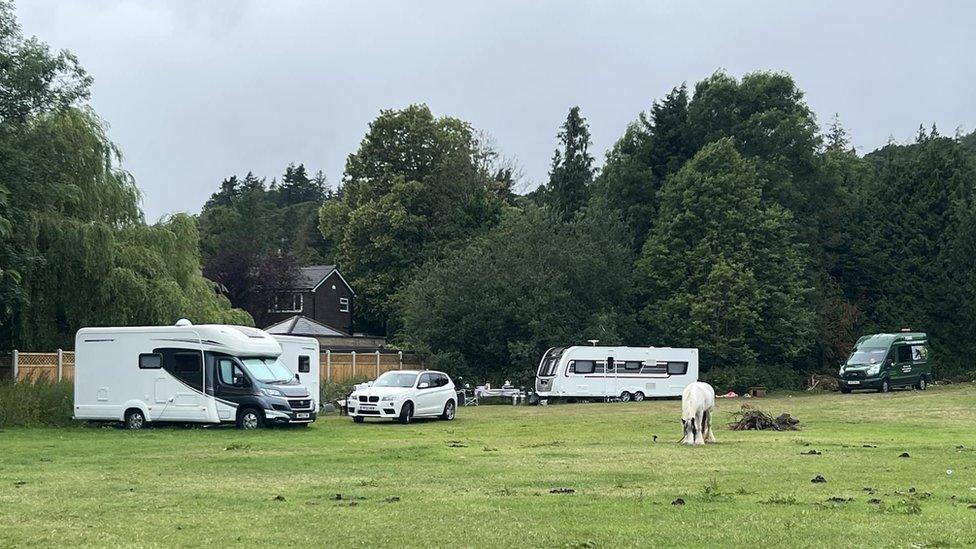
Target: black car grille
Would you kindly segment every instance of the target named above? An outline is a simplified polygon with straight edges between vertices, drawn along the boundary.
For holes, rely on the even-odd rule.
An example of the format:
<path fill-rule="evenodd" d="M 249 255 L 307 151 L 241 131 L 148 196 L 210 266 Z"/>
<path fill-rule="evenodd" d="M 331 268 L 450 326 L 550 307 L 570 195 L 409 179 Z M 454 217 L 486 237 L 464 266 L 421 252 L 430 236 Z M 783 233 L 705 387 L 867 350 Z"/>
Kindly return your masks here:
<path fill-rule="evenodd" d="M 376 402 L 380 401 L 378 396 L 370 396 L 368 397 L 364 395 L 360 395 L 358 398 L 360 402 Z"/>
<path fill-rule="evenodd" d="M 846 380 L 855 379 L 862 379 L 866 378 L 865 372 L 861 371 L 846 371 L 841 377 Z"/>
<path fill-rule="evenodd" d="M 294 399 L 288 401 L 291 408 L 294 409 L 307 409 L 311 407 L 311 399 Z"/>

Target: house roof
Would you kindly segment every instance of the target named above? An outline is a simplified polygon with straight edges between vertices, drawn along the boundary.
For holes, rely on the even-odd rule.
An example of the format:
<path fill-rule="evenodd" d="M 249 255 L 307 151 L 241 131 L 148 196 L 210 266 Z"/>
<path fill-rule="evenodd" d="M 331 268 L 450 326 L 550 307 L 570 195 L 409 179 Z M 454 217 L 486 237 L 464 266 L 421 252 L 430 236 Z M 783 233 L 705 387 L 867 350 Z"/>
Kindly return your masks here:
<path fill-rule="evenodd" d="M 356 293 L 338 270 L 336 265 L 314 265 L 300 268 L 300 273 L 296 281 L 293 289 L 315 291 L 328 278 L 334 273 L 355 297 Z"/>
<path fill-rule="evenodd" d="M 349 334 L 302 315 L 296 315 L 265 328 L 265 331 L 271 334 L 284 335 L 312 336 L 332 336 L 349 337 Z"/>
<path fill-rule="evenodd" d="M 315 265 L 301 268 L 299 278 L 295 281 L 298 288 L 311 290 L 316 287 L 319 283 L 336 269 L 336 265 Z"/>

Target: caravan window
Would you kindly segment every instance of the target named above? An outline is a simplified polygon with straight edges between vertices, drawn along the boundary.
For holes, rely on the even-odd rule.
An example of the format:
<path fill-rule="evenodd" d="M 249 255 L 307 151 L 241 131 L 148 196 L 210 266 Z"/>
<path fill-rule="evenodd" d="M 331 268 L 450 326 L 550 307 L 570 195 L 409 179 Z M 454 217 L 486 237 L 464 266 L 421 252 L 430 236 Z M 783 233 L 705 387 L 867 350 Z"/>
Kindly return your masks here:
<path fill-rule="evenodd" d="M 591 360 L 578 360 L 574 362 L 574 372 L 577 374 L 591 374 L 595 372 L 596 366 L 596 362 Z"/>
<path fill-rule="evenodd" d="M 299 373 L 310 373 L 310 356 L 299 356 L 299 360 L 298 367 Z"/>
<path fill-rule="evenodd" d="M 667 375 L 683 375 L 687 374 L 688 366 L 688 362 L 667 362 Z"/>
<path fill-rule="evenodd" d="M 138 364 L 140 369 L 160 369 L 162 366 L 162 357 L 158 354 L 140 354 Z"/>
<path fill-rule="evenodd" d="M 643 363 L 639 361 L 625 361 L 624 366 L 625 371 L 640 371 L 642 367 Z"/>

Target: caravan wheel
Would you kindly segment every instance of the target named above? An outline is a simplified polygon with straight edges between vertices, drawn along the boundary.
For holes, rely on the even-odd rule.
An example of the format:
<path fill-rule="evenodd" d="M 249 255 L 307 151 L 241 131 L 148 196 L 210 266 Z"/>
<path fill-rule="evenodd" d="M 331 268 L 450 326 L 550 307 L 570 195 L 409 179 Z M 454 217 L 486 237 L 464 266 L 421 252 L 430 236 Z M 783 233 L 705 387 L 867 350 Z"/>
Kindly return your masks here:
<path fill-rule="evenodd" d="M 643 393 L 639 391 L 633 394 L 633 399 L 635 402 L 639 402 L 643 401 L 645 397 Z"/>
<path fill-rule="evenodd" d="M 629 402 L 631 399 L 631 395 L 630 393 L 625 391 L 621 394 L 620 399 L 623 402 Z"/>
<path fill-rule="evenodd" d="M 124 424 L 126 429 L 130 429 L 135 430 L 144 428 L 145 422 L 145 418 L 141 410 L 137 409 L 131 409 L 125 415 L 125 419 Z"/>

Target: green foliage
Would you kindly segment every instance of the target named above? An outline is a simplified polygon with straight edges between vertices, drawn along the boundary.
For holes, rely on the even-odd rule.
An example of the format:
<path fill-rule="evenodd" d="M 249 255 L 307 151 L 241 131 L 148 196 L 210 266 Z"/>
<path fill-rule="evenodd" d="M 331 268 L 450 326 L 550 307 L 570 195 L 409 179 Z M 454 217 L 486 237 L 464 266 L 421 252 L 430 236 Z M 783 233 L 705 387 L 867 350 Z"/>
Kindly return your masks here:
<path fill-rule="evenodd" d="M 0 383 L 0 429 L 9 427 L 64 426 L 73 424 L 73 385 L 71 381 L 52 382 L 43 378 L 34 383 Z"/>
<path fill-rule="evenodd" d="M 560 148 L 555 149 L 549 175 L 550 179 L 543 192 L 547 203 L 564 219 L 570 219 L 585 205 L 594 173 L 593 158 L 588 149 L 591 143 L 589 130 L 585 119 L 581 116 L 579 107 L 575 106 L 570 111 L 558 134 Z"/>
<path fill-rule="evenodd" d="M 761 181 L 754 163 L 740 156 L 731 139 L 725 138 L 705 147 L 661 189 L 659 214 L 636 267 L 648 302 L 640 316 L 655 340 L 664 340 L 675 346 L 701 347 L 701 362 L 706 371 L 736 367 L 753 369 L 760 363 L 769 369 L 788 364 L 808 346 L 812 319 L 805 302 L 806 290 L 802 276 L 805 266 L 802 249 L 795 239 L 789 212 L 776 205 L 764 206 L 761 199 Z"/>
<path fill-rule="evenodd" d="M 610 344 L 621 341 L 621 324 L 626 323 L 626 315 L 620 309 L 630 285 L 628 268 L 617 269 L 632 262 L 628 249 L 620 241 L 620 228 L 590 219 L 567 223 L 548 210 L 530 205 L 523 209 L 508 209 L 499 225 L 442 260 L 429 263 L 399 295 L 403 328 L 400 334 L 404 346 L 430 353 L 432 365 L 459 375 L 498 381 L 509 378 L 527 383 L 541 354 L 549 347 L 595 338 Z"/>
<path fill-rule="evenodd" d="M 360 377 L 348 379 L 340 382 L 332 381 L 328 381 L 321 384 L 320 395 L 320 402 L 325 403 L 332 402 L 339 399 L 343 399 L 351 393 L 354 385 L 369 381 L 371 378 L 367 376 L 360 376 Z"/>
<path fill-rule="evenodd" d="M 387 110 L 374 120 L 358 151 L 349 156 L 343 184 L 336 199 L 328 201 L 321 208 L 319 219 L 321 232 L 334 251 L 336 259 L 359 296 L 358 309 L 362 326 L 369 331 L 385 333 L 393 329 L 388 324 L 393 312 L 392 295 L 413 278 L 418 267 L 426 261 L 440 257 L 455 242 L 469 238 L 495 222 L 502 203 L 498 184 L 480 161 L 485 156 L 467 123 L 451 117 L 435 118 L 425 105 L 413 105 L 399 111 Z"/>

